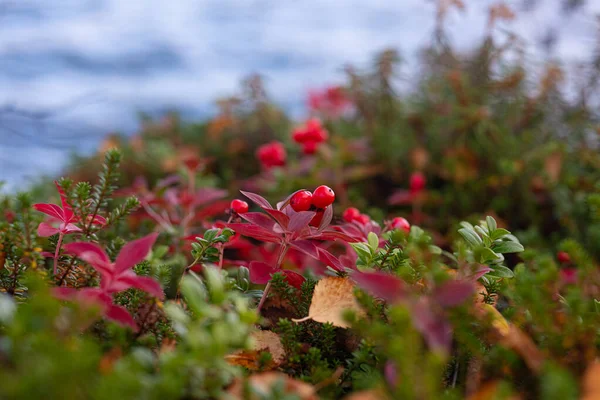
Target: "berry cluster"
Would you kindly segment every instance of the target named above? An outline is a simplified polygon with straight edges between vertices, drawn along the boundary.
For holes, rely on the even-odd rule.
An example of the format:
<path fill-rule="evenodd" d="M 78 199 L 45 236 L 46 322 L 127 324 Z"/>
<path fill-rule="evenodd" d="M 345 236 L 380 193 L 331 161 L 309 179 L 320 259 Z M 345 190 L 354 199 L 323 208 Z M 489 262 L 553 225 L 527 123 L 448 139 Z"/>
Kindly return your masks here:
<path fill-rule="evenodd" d="M 315 227 L 319 226 L 323 218 L 324 213 L 324 209 L 333 203 L 335 199 L 335 193 L 329 186 L 321 185 L 315 189 L 312 193 L 307 190 L 301 190 L 295 193 L 291 198 L 289 203 L 293 210 L 297 212 L 306 211 L 316 211 L 316 214 L 311 221 L 310 225 Z"/>
<path fill-rule="evenodd" d="M 265 144 L 259 147 L 256 152 L 256 155 L 261 164 L 265 169 L 269 169 L 273 167 L 285 165 L 286 161 L 287 154 L 283 144 L 277 141 L 273 141 Z"/>
<path fill-rule="evenodd" d="M 358 209 L 354 207 L 350 207 L 345 210 L 342 216 L 343 220 L 347 222 L 356 222 L 362 225 L 364 225 L 370 222 L 371 220 L 369 216 L 365 214 L 362 214 Z"/>
<path fill-rule="evenodd" d="M 324 142 L 328 139 L 328 133 L 321 124 L 320 119 L 312 118 L 307 121 L 305 126 L 297 128 L 292 134 L 292 137 L 295 142 L 301 145 L 304 154 L 312 154 L 316 152 L 318 145 Z"/>

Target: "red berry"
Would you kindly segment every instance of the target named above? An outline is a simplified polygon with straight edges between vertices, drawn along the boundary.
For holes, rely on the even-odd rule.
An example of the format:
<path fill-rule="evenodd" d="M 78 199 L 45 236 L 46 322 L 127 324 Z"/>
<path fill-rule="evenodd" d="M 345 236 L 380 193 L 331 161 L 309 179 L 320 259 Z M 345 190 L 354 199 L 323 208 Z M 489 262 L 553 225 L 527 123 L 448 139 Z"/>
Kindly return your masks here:
<path fill-rule="evenodd" d="M 560 263 L 569 263 L 571 260 L 570 256 L 567 252 L 561 251 L 557 253 L 557 258 Z"/>
<path fill-rule="evenodd" d="M 315 153 L 317 149 L 318 143 L 313 141 L 308 141 L 303 144 L 303 153 L 308 155 L 313 154 Z"/>
<path fill-rule="evenodd" d="M 302 128 L 296 128 L 292 133 L 292 137 L 295 142 L 301 144 L 306 142 L 307 141 L 307 137 L 306 130 Z"/>
<path fill-rule="evenodd" d="M 312 204 L 316 207 L 320 209 L 325 208 L 333 203 L 335 199 L 335 194 L 333 190 L 329 187 L 324 185 L 321 185 L 315 189 L 313 193 Z"/>
<path fill-rule="evenodd" d="M 238 199 L 234 199 L 231 203 L 230 206 L 231 210 L 235 213 L 240 214 L 248 212 L 249 208 L 248 203 L 244 201 Z"/>
<path fill-rule="evenodd" d="M 411 232 L 410 231 L 410 224 L 405 218 L 399 217 L 395 217 L 392 221 L 391 225 L 393 229 L 398 229 L 403 230 L 407 233 Z"/>
<path fill-rule="evenodd" d="M 308 211 L 312 204 L 312 198 L 313 196 L 311 192 L 307 190 L 302 190 L 297 192 L 292 196 L 290 200 L 290 204 L 293 210 L 297 212 L 304 211 Z"/>
<path fill-rule="evenodd" d="M 324 211 L 323 210 L 319 210 L 309 223 L 310 226 L 317 227 L 317 229 L 320 225 L 322 221 L 324 215 Z"/>
<path fill-rule="evenodd" d="M 415 173 L 411 174 L 410 181 L 410 192 L 413 193 L 417 193 L 421 191 L 425 188 L 426 183 L 426 179 L 422 172 L 413 172 Z"/>
<path fill-rule="evenodd" d="M 368 224 L 371 220 L 369 216 L 365 214 L 361 214 L 355 218 L 355 222 L 356 221 L 361 224 L 364 225 Z"/>
<path fill-rule="evenodd" d="M 345 210 L 342 216 L 345 222 L 351 222 L 355 220 L 361 215 L 359 210 L 358 209 L 354 207 L 350 207 Z"/>
<path fill-rule="evenodd" d="M 263 145 L 258 148 L 256 153 L 257 157 L 263 166 L 267 169 L 276 166 L 281 166 L 285 165 L 286 159 L 286 152 L 285 148 L 281 142 L 274 141 Z"/>

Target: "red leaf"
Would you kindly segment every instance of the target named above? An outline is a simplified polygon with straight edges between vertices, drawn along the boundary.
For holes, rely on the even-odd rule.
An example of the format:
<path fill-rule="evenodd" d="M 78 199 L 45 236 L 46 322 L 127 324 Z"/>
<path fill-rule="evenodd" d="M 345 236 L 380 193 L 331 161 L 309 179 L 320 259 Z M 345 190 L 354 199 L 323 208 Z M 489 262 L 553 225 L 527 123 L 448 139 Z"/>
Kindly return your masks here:
<path fill-rule="evenodd" d="M 359 241 L 359 240 L 346 234 L 341 232 L 331 231 L 325 231 L 320 234 L 312 237 L 313 239 L 327 241 L 333 241 L 339 239 L 346 242 L 355 242 Z"/>
<path fill-rule="evenodd" d="M 231 223 L 226 225 L 235 231 L 235 232 L 245 236 L 251 237 L 258 240 L 275 243 L 279 243 L 283 240 L 280 236 L 260 226 L 248 224 L 238 223 Z"/>
<path fill-rule="evenodd" d="M 332 220 L 333 216 L 333 206 L 331 205 L 327 207 L 326 206 L 324 213 L 321 223 L 318 229 L 319 232 L 323 231 L 327 226 L 329 226 Z"/>
<path fill-rule="evenodd" d="M 341 262 L 332 254 L 326 250 L 322 248 L 318 248 L 318 255 L 319 255 L 318 259 L 325 264 L 340 272 L 345 270 Z"/>
<path fill-rule="evenodd" d="M 57 181 L 53 181 L 59 193 L 63 211 L 63 215 L 65 222 L 71 221 L 73 217 L 73 213 L 71 208 L 67 201 L 66 195 L 64 191 L 58 183 Z"/>
<path fill-rule="evenodd" d="M 37 203 L 39 204 L 34 204 L 33 207 L 35 210 L 39 211 L 59 220 L 64 222 L 65 218 L 64 217 L 63 210 L 58 206 L 53 204 L 41 203 Z"/>
<path fill-rule="evenodd" d="M 473 294 L 475 288 L 471 282 L 458 280 L 450 280 L 435 289 L 433 296 L 436 301 L 443 307 L 452 307 L 461 304 Z"/>
<path fill-rule="evenodd" d="M 309 223 L 316 214 L 315 212 L 311 211 L 302 211 L 300 212 L 296 212 L 291 215 L 290 224 L 289 222 L 288 230 L 292 232 L 298 232 L 307 227 Z"/>
<path fill-rule="evenodd" d="M 259 226 L 268 230 L 272 233 L 275 225 L 275 221 L 263 213 L 257 212 L 248 212 L 246 213 L 239 214 L 241 217 L 252 224 Z"/>
<path fill-rule="evenodd" d="M 147 256 L 156 240 L 158 233 L 155 232 L 140 239 L 129 242 L 122 248 L 115 262 L 115 272 L 119 273 L 133 267 L 140 262 Z"/>
<path fill-rule="evenodd" d="M 118 323 L 122 325 L 131 327 L 136 333 L 139 330 L 137 325 L 132 317 L 129 313 L 124 307 L 113 304 L 111 304 L 107 309 L 104 315 L 108 319 Z"/>
<path fill-rule="evenodd" d="M 352 279 L 364 290 L 375 297 L 381 298 L 389 303 L 394 303 L 402 300 L 406 297 L 405 283 L 397 277 L 383 272 L 358 272 L 352 275 Z"/>
<path fill-rule="evenodd" d="M 194 198 L 193 205 L 197 207 L 205 205 L 211 203 L 224 197 L 227 195 L 227 191 L 218 189 L 210 188 L 200 188 L 195 194 Z"/>
<path fill-rule="evenodd" d="M 39 224 L 37 232 L 39 237 L 47 237 L 51 236 L 60 232 L 60 230 L 51 226 L 50 224 L 43 222 Z"/>
<path fill-rule="evenodd" d="M 286 230 L 288 229 L 288 225 L 290 222 L 290 217 L 284 213 L 278 210 L 266 208 L 264 210 L 276 220 L 282 228 Z"/>
<path fill-rule="evenodd" d="M 316 259 L 319 259 L 318 248 L 314 243 L 308 240 L 296 240 L 292 242 L 291 241 L 290 246 Z"/>
<path fill-rule="evenodd" d="M 301 286 L 305 279 L 303 276 L 295 272 L 288 270 L 282 270 L 281 272 L 284 274 L 287 282 L 289 284 L 297 289 L 301 289 Z"/>
<path fill-rule="evenodd" d="M 251 283 L 260 284 L 265 284 L 269 282 L 272 274 L 276 273 L 278 270 L 263 262 L 252 261 L 249 265 L 249 275 Z"/>
<path fill-rule="evenodd" d="M 443 315 L 435 313 L 430 305 L 427 297 L 421 297 L 417 302 L 412 305 L 411 310 L 412 320 L 416 329 L 422 333 L 430 348 L 434 350 L 440 350 L 446 352 L 450 351 L 452 336 L 452 327 L 447 319 Z"/>
<path fill-rule="evenodd" d="M 109 258 L 103 250 L 96 244 L 85 242 L 74 242 L 64 246 L 65 250 L 70 253 L 75 255 L 82 260 L 88 263 L 104 276 L 111 276 L 114 274 L 114 270 L 112 266 Z"/>
<path fill-rule="evenodd" d="M 195 219 L 202 220 L 215 215 L 223 213 L 228 207 L 229 209 L 230 202 L 226 200 L 218 201 L 214 203 L 203 208 L 194 215 Z"/>
<path fill-rule="evenodd" d="M 254 193 L 244 191 L 240 191 L 243 195 L 247 197 L 255 203 L 261 207 L 265 209 L 274 209 L 271 205 L 266 199 L 259 195 Z"/>
<path fill-rule="evenodd" d="M 110 292 L 117 292 L 131 288 L 136 288 L 146 292 L 160 299 L 164 299 L 164 294 L 160 284 L 152 278 L 143 276 L 138 276 L 132 271 L 128 271 L 129 273 L 120 276 L 106 289 Z"/>

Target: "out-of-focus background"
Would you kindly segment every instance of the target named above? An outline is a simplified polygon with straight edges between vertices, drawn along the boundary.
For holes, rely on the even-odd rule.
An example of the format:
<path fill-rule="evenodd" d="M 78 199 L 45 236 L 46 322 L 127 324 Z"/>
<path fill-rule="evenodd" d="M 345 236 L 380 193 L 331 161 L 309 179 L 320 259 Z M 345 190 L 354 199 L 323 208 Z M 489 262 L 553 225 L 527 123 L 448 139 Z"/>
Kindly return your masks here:
<path fill-rule="evenodd" d="M 297 119 L 305 116 L 307 90 L 338 82 L 344 77 L 343 65 L 366 66 L 376 52 L 389 48 L 397 49 L 404 61 L 395 81 L 400 91 L 410 91 L 419 74 L 419 51 L 434 39 L 441 3 L 448 9 L 444 14 L 444 37 L 456 49 L 467 51 L 489 30 L 489 9 L 496 1 L 464 1 L 464 7 L 454 7 L 460 2 L 449 0 L 434 1 L 416 0 L 359 1 L 187 0 L 170 1 L 148 0 L 0 0 L 0 180 L 7 182 L 3 190 L 22 189 L 41 174 L 55 175 L 68 160 L 70 152 L 93 152 L 107 133 L 116 131 L 130 135 L 139 128 L 139 112 L 160 116 L 167 110 L 178 110 L 186 120 L 215 114 L 214 100 L 236 92 L 241 79 L 251 73 L 260 73 L 272 100 Z M 533 70 L 556 58 L 567 71 L 577 71 L 577 63 L 590 60 L 597 44 L 599 0 L 514 0 L 505 2 L 516 14 L 511 21 L 498 20 L 492 34 L 502 41 L 514 34 L 516 43 L 511 48 L 515 58 L 522 58 Z"/>

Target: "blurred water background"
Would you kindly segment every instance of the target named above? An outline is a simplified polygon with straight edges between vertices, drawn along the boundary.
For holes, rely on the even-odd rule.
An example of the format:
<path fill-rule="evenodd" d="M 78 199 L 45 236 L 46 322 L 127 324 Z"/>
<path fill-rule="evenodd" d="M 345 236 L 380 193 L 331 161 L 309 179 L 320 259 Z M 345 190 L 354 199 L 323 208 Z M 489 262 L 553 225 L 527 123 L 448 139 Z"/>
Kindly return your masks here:
<path fill-rule="evenodd" d="M 300 1 L 270 0 L 0 0 L 0 180 L 6 181 L 5 191 L 23 188 L 38 175 L 57 173 L 72 151 L 87 152 L 95 149 L 103 136 L 110 132 L 134 133 L 137 127 L 139 112 L 157 115 L 172 109 L 180 111 L 185 118 L 198 118 L 212 113 L 214 99 L 235 93 L 241 79 L 251 73 L 263 74 L 271 98 L 297 117 L 303 116 L 306 90 L 340 81 L 344 64 L 366 65 L 375 52 L 388 48 L 397 48 L 406 62 L 398 81 L 403 90 L 409 90 L 412 79 L 418 72 L 418 50 L 433 37 L 436 2 L 423 0 L 304 0 Z M 534 65 L 542 65 L 549 59 L 560 58 L 566 66 L 576 66 L 577 62 L 591 57 L 598 33 L 599 0 L 578 1 L 570 0 L 520 0 L 507 2 L 517 13 L 517 19 L 498 30 L 497 35 L 517 34 L 523 43 L 521 56 Z M 485 34 L 488 7 L 498 1 L 466 0 L 464 12 L 452 12 L 447 16 L 446 27 L 454 44 L 467 52 L 472 44 L 472 38 Z"/>

